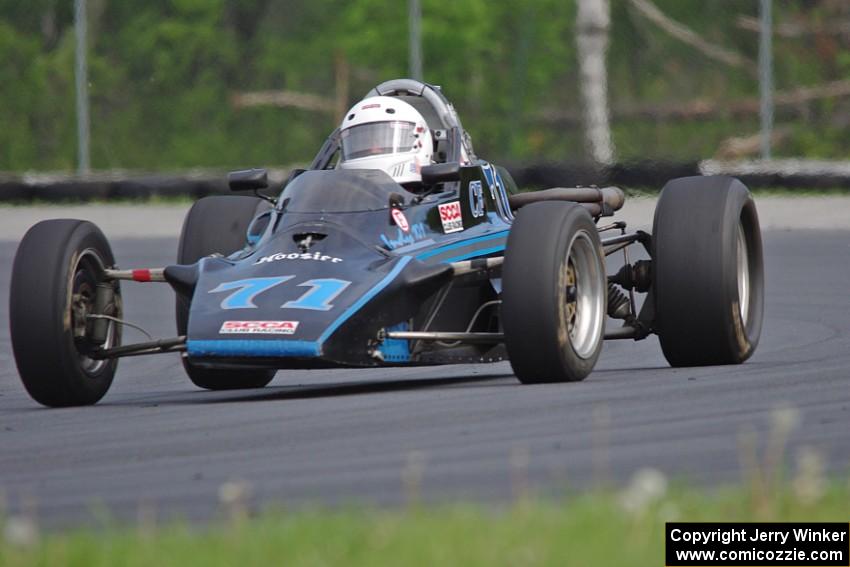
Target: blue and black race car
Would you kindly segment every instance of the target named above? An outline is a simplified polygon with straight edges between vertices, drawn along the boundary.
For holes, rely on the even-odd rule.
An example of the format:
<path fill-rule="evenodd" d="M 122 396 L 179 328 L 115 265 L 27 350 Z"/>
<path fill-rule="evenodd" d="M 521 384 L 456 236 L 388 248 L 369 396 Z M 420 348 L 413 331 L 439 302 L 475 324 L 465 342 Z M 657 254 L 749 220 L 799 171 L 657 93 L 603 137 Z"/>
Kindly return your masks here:
<path fill-rule="evenodd" d="M 12 347 L 23 384 L 34 399 L 47 406 L 92 405 L 108 391 L 120 357 L 178 351 L 191 381 L 211 390 L 263 387 L 281 370 L 303 368 L 400 366 L 508 361 L 522 383 L 579 381 L 592 372 L 605 339 L 641 339 L 657 333 L 666 359 L 674 366 L 741 363 L 753 353 L 760 335 L 763 306 L 762 244 L 754 200 L 742 182 L 729 177 L 696 177 L 671 180 L 661 191 L 652 232 L 627 232 L 625 222 L 602 222 L 623 205 L 624 195 L 618 188 L 557 188 L 520 193 L 506 170 L 478 158 L 454 110 L 439 88 L 404 78 L 379 84 L 346 118 L 356 122 L 356 109 L 389 113 L 395 99 L 414 108 L 426 124 L 407 126 L 398 120 L 380 145 L 404 146 L 403 136 L 412 136 L 410 147 L 421 152 L 425 138 L 430 162 L 397 166 L 404 183 L 387 170 L 340 167 L 346 156 L 365 156 L 378 137 L 341 128 L 332 133 L 308 169 L 294 171 L 274 197 L 258 193 L 269 185 L 265 170 L 234 171 L 229 177 L 230 188 L 245 195 L 207 197 L 196 202 L 185 217 L 176 264 L 162 268 L 118 269 L 106 238 L 94 224 L 79 220 L 48 220 L 35 225 L 25 234 L 14 261 L 10 308 Z M 122 345 L 123 320 L 119 280 L 168 283 L 176 293 L 176 337 Z M 623 251 L 623 266 L 608 274 L 605 257 Z M 642 245 L 649 259 L 629 262 L 627 249 Z M 634 292 L 647 294 L 639 311 Z M 377 98 L 391 102 L 376 108 Z"/>

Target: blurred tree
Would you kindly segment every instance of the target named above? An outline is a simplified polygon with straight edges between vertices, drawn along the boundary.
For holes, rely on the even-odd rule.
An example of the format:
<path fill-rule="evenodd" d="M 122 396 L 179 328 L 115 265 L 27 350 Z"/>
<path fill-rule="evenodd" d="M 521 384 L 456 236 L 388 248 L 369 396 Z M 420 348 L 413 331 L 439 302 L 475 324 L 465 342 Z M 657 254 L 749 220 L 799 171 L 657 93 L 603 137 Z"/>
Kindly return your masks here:
<path fill-rule="evenodd" d="M 229 167 L 309 161 L 339 117 L 302 109 L 265 107 L 234 109 L 230 97 L 240 91 L 283 89 L 335 98 L 335 62 L 341 59 L 350 67 L 349 105 L 378 82 L 407 74 L 407 2 L 378 0 L 89 0 L 92 159 L 94 168 L 168 169 L 201 166 Z M 496 160 L 550 161 L 583 159 L 574 35 L 575 1 L 422 0 L 425 79 L 441 86 L 456 105 L 480 155 Z M 645 157 L 694 158 L 712 156 L 725 138 L 753 135 L 757 128 L 757 117 L 723 112 L 726 103 L 757 95 L 757 85 L 750 74 L 709 59 L 659 30 L 625 0 L 611 0 L 612 22 L 608 70 L 614 140 L 621 159 Z M 0 0 L 0 170 L 73 169 L 75 157 L 73 78 L 73 3 L 65 0 Z M 776 84 L 786 90 L 844 79 L 850 70 L 850 9 L 844 0 L 776 3 Z M 711 42 L 755 60 L 758 38 L 746 22 L 757 15 L 758 0 L 652 0 L 660 11 Z M 850 101 L 839 97 L 786 108 L 780 117 L 791 132 L 778 152 L 838 158 L 850 154 L 850 140 L 842 133 L 850 121 Z M 700 99 L 721 110 L 695 119 L 652 110 L 674 107 L 699 108 Z"/>

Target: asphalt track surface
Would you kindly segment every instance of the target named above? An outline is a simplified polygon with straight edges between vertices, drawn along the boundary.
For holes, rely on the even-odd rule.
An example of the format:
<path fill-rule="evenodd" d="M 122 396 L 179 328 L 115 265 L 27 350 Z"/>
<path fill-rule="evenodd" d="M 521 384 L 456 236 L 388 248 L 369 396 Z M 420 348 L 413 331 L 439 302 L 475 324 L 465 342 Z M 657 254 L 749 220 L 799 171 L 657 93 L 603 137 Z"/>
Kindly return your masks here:
<path fill-rule="evenodd" d="M 784 460 L 792 471 L 799 450 L 811 447 L 825 457 L 828 472 L 847 479 L 850 451 L 850 231 L 765 231 L 767 281 L 765 327 L 755 356 L 745 365 L 672 370 L 665 363 L 656 340 L 607 342 L 597 370 L 582 384 L 521 386 L 507 364 L 404 369 L 279 372 L 269 388 L 238 392 L 207 392 L 196 389 L 183 374 L 176 354 L 122 360 L 111 392 L 95 407 L 44 410 L 27 397 L 17 377 L 7 327 L 10 268 L 17 242 L 0 240 L 0 489 L 8 513 L 35 515 L 44 525 L 61 527 L 111 518 L 133 522 L 140 510 L 155 510 L 158 516 L 204 521 L 220 515 L 219 492 L 223 482 L 240 481 L 249 485 L 253 507 L 351 504 L 400 505 L 417 493 L 429 503 L 466 499 L 496 503 L 508 502 L 526 486 L 543 498 L 608 482 L 622 486 L 639 468 L 653 467 L 672 477 L 712 487 L 742 479 L 742 435 L 755 433 L 758 459 L 776 430 L 776 416 L 794 416 Z M 164 286 L 124 284 L 125 315 L 161 337 L 174 335 L 172 293 Z M 116 239 L 112 245 L 121 266 L 158 266 L 174 260 L 176 238 Z"/>

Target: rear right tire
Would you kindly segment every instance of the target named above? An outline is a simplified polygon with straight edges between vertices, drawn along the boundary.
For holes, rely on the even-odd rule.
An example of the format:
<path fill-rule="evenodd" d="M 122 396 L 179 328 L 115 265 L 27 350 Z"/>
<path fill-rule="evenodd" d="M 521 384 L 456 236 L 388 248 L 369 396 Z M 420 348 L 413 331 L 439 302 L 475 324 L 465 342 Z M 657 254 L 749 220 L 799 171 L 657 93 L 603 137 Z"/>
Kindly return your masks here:
<path fill-rule="evenodd" d="M 241 196 L 214 196 L 202 198 L 193 204 L 185 219 L 178 248 L 177 264 L 191 264 L 206 256 L 218 253 L 226 256 L 243 248 L 246 243 L 246 233 L 249 225 L 256 215 L 270 208 L 270 204 L 258 197 Z M 185 355 L 182 359 L 186 372 L 193 383 L 199 387 L 210 390 L 224 390 L 258 388 L 266 386 L 275 376 L 276 370 L 223 370 L 203 368 L 193 365 Z M 190 299 L 178 295 L 176 305 L 176 320 L 178 335 L 187 335 Z"/>

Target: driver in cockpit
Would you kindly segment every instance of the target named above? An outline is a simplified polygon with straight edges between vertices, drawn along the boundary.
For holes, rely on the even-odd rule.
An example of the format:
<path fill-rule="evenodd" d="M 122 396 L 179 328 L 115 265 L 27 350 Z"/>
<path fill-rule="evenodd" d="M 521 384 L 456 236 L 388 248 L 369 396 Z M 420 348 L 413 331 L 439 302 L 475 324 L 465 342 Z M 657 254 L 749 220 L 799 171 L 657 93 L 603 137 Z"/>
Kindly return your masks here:
<path fill-rule="evenodd" d="M 361 101 L 354 105 L 345 116 L 340 127 L 341 153 L 337 167 L 345 169 L 381 169 L 398 183 L 411 190 L 421 187 L 421 167 L 431 164 L 435 149 L 432 134 L 424 118 L 412 105 L 395 97 L 375 96 Z"/>

